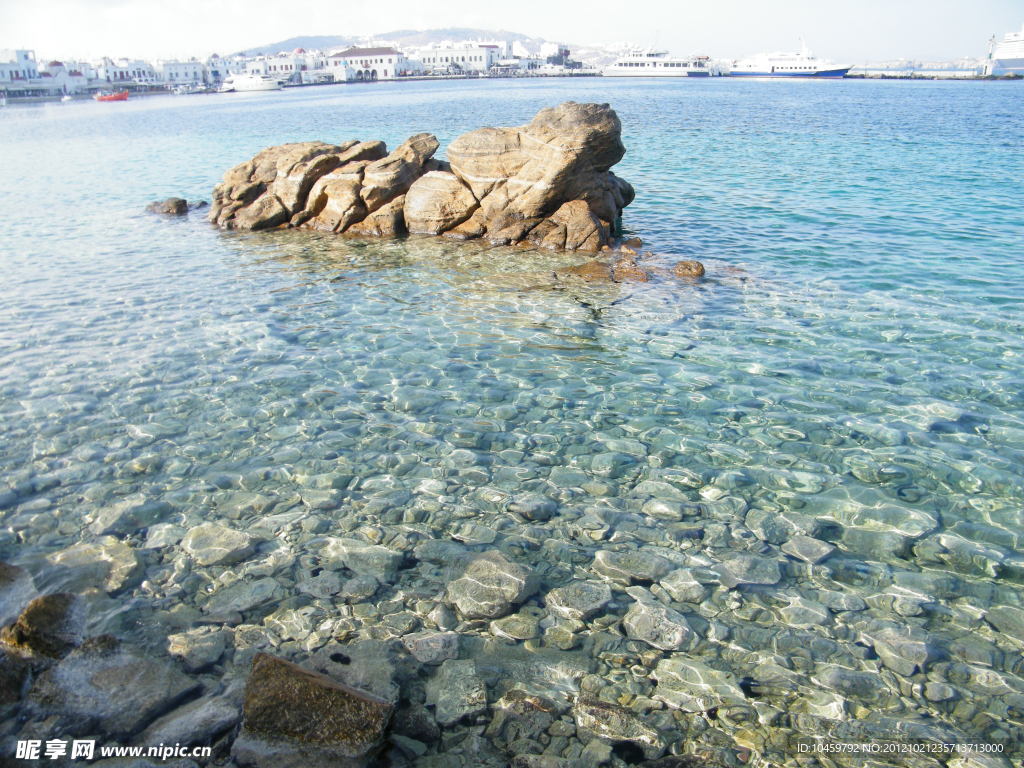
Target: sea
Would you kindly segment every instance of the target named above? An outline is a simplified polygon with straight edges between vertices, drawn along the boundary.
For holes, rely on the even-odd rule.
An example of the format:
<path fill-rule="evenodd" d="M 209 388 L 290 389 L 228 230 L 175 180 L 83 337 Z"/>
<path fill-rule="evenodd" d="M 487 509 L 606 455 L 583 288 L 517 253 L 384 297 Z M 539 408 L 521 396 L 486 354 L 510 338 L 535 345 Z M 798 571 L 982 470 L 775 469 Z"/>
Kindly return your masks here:
<path fill-rule="evenodd" d="M 0 111 L 0 559 L 29 570 L 39 591 L 71 590 L 87 602 L 88 634 L 111 634 L 175 665 L 167 639 L 217 631 L 226 643 L 201 674 L 207 696 L 242 682 L 257 649 L 315 668 L 326 657 L 357 660 L 326 671 L 431 714 L 429 687 L 441 667 L 412 661 L 402 642 L 418 632 L 453 631 L 487 689 L 487 703 L 414 749 L 389 747 L 392 765 L 504 765 L 517 751 L 578 760 L 592 737 L 577 709 L 585 699 L 616 708 L 604 765 L 640 764 L 661 754 L 697 756 L 708 765 L 1009 766 L 1024 749 L 1024 88 L 1014 82 L 766 81 L 735 79 L 535 78 L 307 87 L 267 93 L 134 97 L 123 103 L 11 104 Z M 146 213 L 147 203 L 172 196 L 205 201 L 225 171 L 272 144 L 382 138 L 392 149 L 414 132 L 434 132 L 442 146 L 475 127 L 526 124 L 539 109 L 568 101 L 609 103 L 621 119 L 626 156 L 614 170 L 637 190 L 621 221 L 656 275 L 650 283 L 566 284 L 551 272 L 590 257 L 413 237 L 378 241 L 299 231 L 221 232 L 198 210 L 176 219 Z M 513 598 L 494 620 L 453 615 L 450 586 L 479 553 L 496 553 L 535 578 L 535 591 Z M 491 723 L 515 686 L 552 700 L 562 728 L 517 742 Z M 551 610 L 546 595 L 576 581 L 610 587 L 610 599 L 580 619 Z M 229 557 L 197 554 L 188 532 L 212 522 L 244 537 Z M 1 735 L 28 739 L 44 716 L 26 705 L 8 718 Z M 670 277 L 679 259 L 699 259 L 708 272 L 698 283 Z M 650 622 L 685 627 L 686 643 L 651 642 Z"/>

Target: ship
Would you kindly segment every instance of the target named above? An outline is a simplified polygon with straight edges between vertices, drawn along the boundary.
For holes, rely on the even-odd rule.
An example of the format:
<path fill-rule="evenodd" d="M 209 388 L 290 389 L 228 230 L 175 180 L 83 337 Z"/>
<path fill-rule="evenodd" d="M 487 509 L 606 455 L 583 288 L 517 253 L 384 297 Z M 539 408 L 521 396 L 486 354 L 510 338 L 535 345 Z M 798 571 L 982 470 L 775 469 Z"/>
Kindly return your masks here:
<path fill-rule="evenodd" d="M 283 82 L 279 79 L 264 75 L 254 74 L 233 74 L 226 78 L 219 88 L 220 92 L 243 92 L 277 90 L 283 89 Z"/>
<path fill-rule="evenodd" d="M 707 56 L 670 57 L 667 51 L 648 49 L 636 49 L 625 53 L 612 64 L 603 69 L 603 76 L 666 77 L 718 76 L 723 74 L 723 69 Z"/>
<path fill-rule="evenodd" d="M 801 39 L 801 50 L 797 52 L 779 52 L 762 54 L 736 61 L 729 72 L 733 76 L 741 76 L 771 78 L 843 78 L 854 65 L 841 66 L 829 61 L 813 56 Z"/>
<path fill-rule="evenodd" d="M 103 102 L 109 102 L 126 101 L 129 97 L 129 91 L 125 90 L 120 92 L 108 93 L 97 93 L 92 96 L 96 101 Z"/>
<path fill-rule="evenodd" d="M 997 43 L 994 36 L 990 41 L 989 52 L 984 71 L 986 76 L 1024 75 L 1024 24 L 1020 31 L 1006 34 L 1001 42 Z"/>

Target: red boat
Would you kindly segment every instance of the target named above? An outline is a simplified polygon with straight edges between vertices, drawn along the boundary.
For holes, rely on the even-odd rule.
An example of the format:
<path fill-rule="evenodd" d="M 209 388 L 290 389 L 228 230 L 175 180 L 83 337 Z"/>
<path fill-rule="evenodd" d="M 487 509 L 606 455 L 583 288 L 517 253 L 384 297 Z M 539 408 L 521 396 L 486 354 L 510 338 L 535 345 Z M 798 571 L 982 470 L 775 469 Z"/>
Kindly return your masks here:
<path fill-rule="evenodd" d="M 94 95 L 94 99 L 101 102 L 126 101 L 129 96 L 129 91 L 126 90 L 115 93 L 106 93 L 108 94 L 98 93 Z"/>

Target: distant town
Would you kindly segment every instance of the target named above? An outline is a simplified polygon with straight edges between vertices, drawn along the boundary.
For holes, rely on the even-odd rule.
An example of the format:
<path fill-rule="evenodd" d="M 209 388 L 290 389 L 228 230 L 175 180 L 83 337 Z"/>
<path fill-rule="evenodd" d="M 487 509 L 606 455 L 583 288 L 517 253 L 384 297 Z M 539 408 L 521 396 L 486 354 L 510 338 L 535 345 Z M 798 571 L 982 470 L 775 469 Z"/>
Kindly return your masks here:
<path fill-rule="evenodd" d="M 437 78 L 572 76 L 610 74 L 608 67 L 620 69 L 614 74 L 683 74 L 623 69 L 632 66 L 659 66 L 656 62 L 642 63 L 643 56 L 664 57 L 666 52 L 639 54 L 625 46 L 604 49 L 586 48 L 576 59 L 566 44 L 527 38 L 523 40 L 452 40 L 412 46 L 372 40 L 339 48 L 318 49 L 299 46 L 287 51 L 270 49 L 265 52 L 245 52 L 227 56 L 213 55 L 205 59 L 148 60 L 105 57 L 96 61 L 37 60 L 33 49 L 0 50 L 0 99 L 43 100 L 94 96 L 109 91 L 185 93 L 234 90 L 233 83 L 243 78 L 256 79 L 282 87 Z M 901 60 L 845 67 L 845 77 L 971 79 L 993 75 L 990 50 L 988 60 L 979 57 L 940 62 Z M 729 62 L 703 57 L 691 57 L 689 65 L 665 63 L 661 66 L 706 67 L 709 74 L 729 74 Z M 632 56 L 638 63 L 621 63 L 621 58 Z M 237 90 L 264 90 L 264 87 L 241 87 Z"/>

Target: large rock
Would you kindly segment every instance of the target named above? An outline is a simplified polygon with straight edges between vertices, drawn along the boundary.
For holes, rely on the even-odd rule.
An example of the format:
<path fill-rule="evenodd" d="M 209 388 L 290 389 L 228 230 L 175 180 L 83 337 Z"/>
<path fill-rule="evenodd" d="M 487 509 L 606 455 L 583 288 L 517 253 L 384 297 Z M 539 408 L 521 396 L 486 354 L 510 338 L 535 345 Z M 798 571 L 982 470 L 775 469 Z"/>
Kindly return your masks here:
<path fill-rule="evenodd" d="M 483 128 L 458 137 L 448 149 L 449 163 L 431 160 L 439 145 L 434 135 L 417 133 L 388 155 L 382 142 L 347 142 L 341 145 L 308 142 L 271 147 L 229 171 L 214 191 L 210 219 L 223 228 L 264 229 L 285 225 L 361 235 L 398 235 L 406 231 L 465 239 L 485 236 L 495 244 L 529 243 L 541 248 L 596 251 L 607 245 L 623 208 L 633 199 L 632 187 L 609 171 L 624 155 L 619 118 L 608 105 L 567 103 L 541 111 L 528 125 L 508 128 Z"/>
<path fill-rule="evenodd" d="M 199 689 L 199 683 L 185 675 L 166 662 L 155 659 L 143 651 L 119 643 L 108 635 L 88 640 L 39 677 L 29 694 L 30 705 L 35 711 L 49 715 L 55 714 L 67 719 L 81 733 L 95 733 L 95 728 L 116 739 L 123 740 L 140 731 L 157 717 L 165 713 Z"/>
<path fill-rule="evenodd" d="M 231 751 L 238 765 L 262 768 L 361 768 L 370 762 L 382 743 L 392 715 L 394 705 L 371 694 L 348 686 L 279 658 L 260 653 L 254 657 L 252 671 L 246 686 L 242 730 Z"/>
<path fill-rule="evenodd" d="M 493 212 L 489 233 L 504 227 L 506 221 L 550 216 L 566 201 L 584 199 L 596 216 L 611 222 L 632 198 L 632 189 L 608 171 L 626 154 L 621 139 L 621 123 L 609 105 L 567 103 L 540 111 L 528 125 L 514 128 L 482 128 L 459 137 L 448 149 L 447 156 L 453 172 L 469 186 L 485 211 Z"/>
<path fill-rule="evenodd" d="M 514 606 L 522 602 L 534 592 L 537 586 L 531 570 L 510 561 L 497 551 L 489 551 L 479 555 L 468 564 L 462 577 L 449 583 L 447 590 L 447 598 L 454 605 L 461 615 L 467 618 L 498 618 L 511 612 Z"/>

